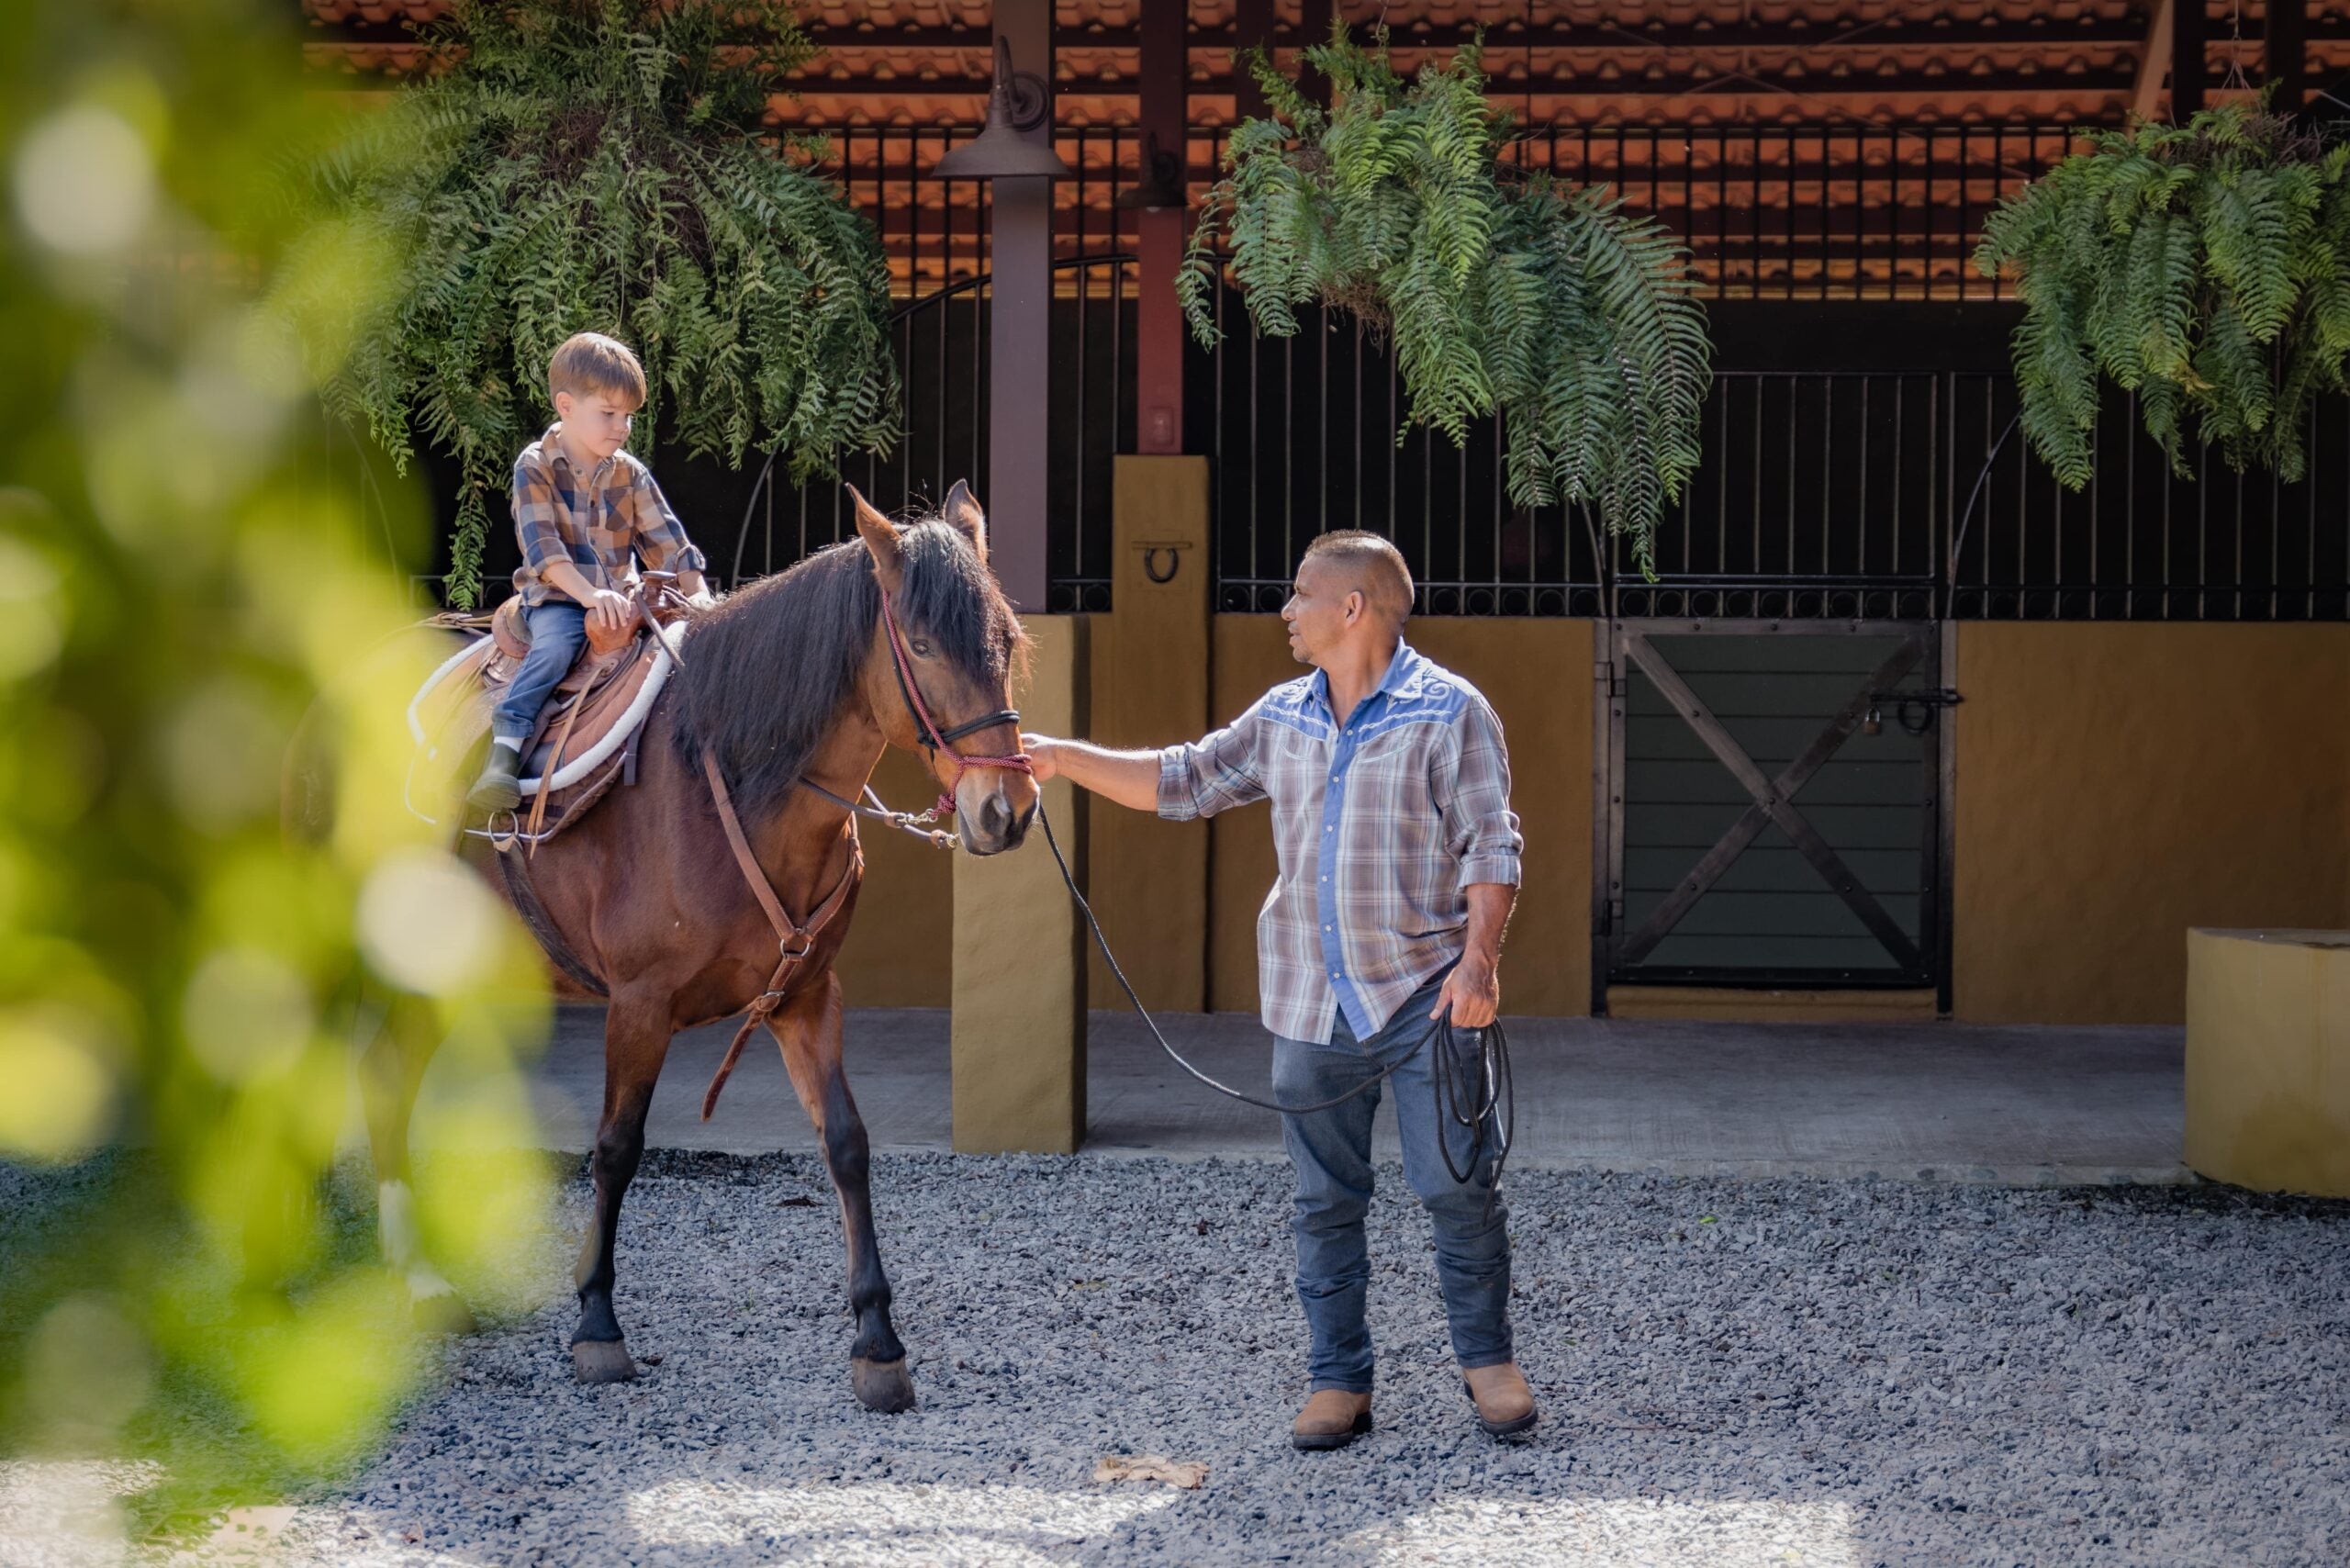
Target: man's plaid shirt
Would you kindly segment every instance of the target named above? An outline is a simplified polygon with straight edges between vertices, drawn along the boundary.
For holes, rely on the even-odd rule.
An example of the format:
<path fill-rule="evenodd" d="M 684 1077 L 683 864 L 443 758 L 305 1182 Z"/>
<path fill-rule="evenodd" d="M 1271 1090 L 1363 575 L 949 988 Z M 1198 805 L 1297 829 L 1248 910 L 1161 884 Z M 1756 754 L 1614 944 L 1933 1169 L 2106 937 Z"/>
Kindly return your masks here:
<path fill-rule="evenodd" d="M 527 606 L 566 599 L 543 577 L 547 566 L 567 560 L 597 588 L 623 589 L 637 579 L 638 561 L 648 570 L 706 570 L 703 554 L 692 545 L 646 466 L 624 449 L 599 465 L 591 475 L 577 472 L 558 441 L 559 422 L 521 453 L 513 470 L 512 507 L 523 560 L 512 582 Z"/>
<path fill-rule="evenodd" d="M 1226 728 L 1161 752 L 1158 815 L 1180 821 L 1270 798 L 1280 875 L 1259 914 L 1258 929 L 1262 1022 L 1283 1037 L 1326 1044 L 1339 1007 L 1358 1039 L 1367 1039 L 1386 1024 L 1405 999 L 1464 952 L 1469 884 L 1518 884 L 1523 838 L 1508 802 L 1509 773 L 1501 724 L 1485 699 L 1465 680 L 1401 644 L 1377 690 L 1356 706 L 1342 729 L 1335 721 L 1323 671 L 1275 687 Z"/>

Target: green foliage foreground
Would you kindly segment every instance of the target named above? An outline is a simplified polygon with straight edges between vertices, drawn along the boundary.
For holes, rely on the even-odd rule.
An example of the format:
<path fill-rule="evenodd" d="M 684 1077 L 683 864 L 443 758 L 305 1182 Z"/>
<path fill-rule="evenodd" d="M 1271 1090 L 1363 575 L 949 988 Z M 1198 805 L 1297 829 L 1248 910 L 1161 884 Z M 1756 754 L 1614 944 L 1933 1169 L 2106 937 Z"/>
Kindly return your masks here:
<path fill-rule="evenodd" d="M 351 1097 L 352 1034 L 390 1000 L 431 1013 L 449 1037 L 435 1079 L 450 1098 L 439 1137 L 491 1152 L 534 1141 L 517 1055 L 540 1038 L 547 1006 L 530 939 L 397 795 L 408 747 L 401 710 L 435 653 L 410 636 L 400 548 L 420 544 L 425 512 L 412 486 L 389 487 L 385 517 L 365 510 L 349 442 L 329 440 L 317 392 L 393 269 L 347 229 L 308 234 L 268 170 L 326 134 L 298 73 L 299 14 L 274 0 L 59 0 L 0 30 L 0 334 L 12 348 L 0 419 L 0 1437 L 26 1495 L 48 1495 L 114 1459 L 139 1518 L 200 1521 L 223 1503 L 263 1500 L 363 1455 L 430 1363 L 411 1331 L 400 1284 L 374 1262 L 371 1191 L 334 1176 Z M 543 1158 L 486 1152 L 453 1179 L 420 1171 L 417 1204 L 433 1252 L 476 1290 L 546 1232 L 548 1183 Z M 341 765 L 331 832 L 290 842 L 280 825 L 280 786 L 298 732 Z M 290 281 L 276 304 L 258 297 L 268 275 Z"/>
<path fill-rule="evenodd" d="M 544 370 L 554 348 L 576 330 L 608 330 L 630 342 L 645 363 L 653 396 L 633 442 L 641 453 L 655 435 L 738 465 L 754 444 L 786 450 L 794 481 L 828 469 L 843 452 L 885 452 L 899 428 L 899 391 L 888 332 L 890 306 L 886 259 L 870 225 L 806 163 L 815 144 L 777 141 L 765 129 L 771 96 L 788 91 L 788 73 L 815 53 L 783 0 L 460 0 L 426 33 L 435 49 L 434 69 L 317 166 L 317 177 L 350 230 L 396 258 L 377 310 L 360 321 L 327 388 L 330 406 L 405 464 L 415 433 L 456 455 L 463 474 L 447 593 L 453 604 L 475 603 L 485 531 L 502 511 L 512 459 L 548 420 Z"/>
<path fill-rule="evenodd" d="M 2022 430 L 2062 482 L 2077 490 L 2090 480 L 2100 373 L 2139 396 L 2145 426 L 2184 477 L 2188 439 L 2217 444 L 2232 467 L 2263 464 L 2290 483 L 2305 470 L 2304 425 L 2314 395 L 2344 389 L 2344 356 L 2350 354 L 2350 144 L 2323 145 L 2313 132 L 2250 101 L 2198 113 L 2185 128 L 2159 124 L 2087 133 L 2091 143 L 2009 199 L 1987 222 L 1975 263 L 1988 276 L 2010 270 L 2027 312 L 2013 342 Z"/>
<path fill-rule="evenodd" d="M 1227 142 L 1227 174 L 1210 192 L 1177 286 L 1196 338 L 1213 345 L 1220 237 L 1257 330 L 1274 337 L 1296 333 L 1296 307 L 1313 302 L 1351 312 L 1392 341 L 1410 407 L 1404 428 L 1430 424 L 1462 444 L 1472 420 L 1498 412 L 1507 438 L 1506 486 L 1516 505 L 1589 504 L 1611 532 L 1628 534 L 1639 567 L 1651 571 L 1654 528 L 1699 462 L 1700 411 L 1710 380 L 1707 329 L 1678 243 L 1655 219 L 1628 217 L 1613 198 L 1498 163 L 1508 122 L 1487 103 L 1477 42 L 1407 82 L 1391 67 L 1383 29 L 1366 50 L 1337 26 L 1329 42 L 1304 50 L 1305 63 L 1330 79 L 1333 101 L 1326 110 L 1256 52 L 1248 60 L 1274 116 L 1243 121 Z"/>

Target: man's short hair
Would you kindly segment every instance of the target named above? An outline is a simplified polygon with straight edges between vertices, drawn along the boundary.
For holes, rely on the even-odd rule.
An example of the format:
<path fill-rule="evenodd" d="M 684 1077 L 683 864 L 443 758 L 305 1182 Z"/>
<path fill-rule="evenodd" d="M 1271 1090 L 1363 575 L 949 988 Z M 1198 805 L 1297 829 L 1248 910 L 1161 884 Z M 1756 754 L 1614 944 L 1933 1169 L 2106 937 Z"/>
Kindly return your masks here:
<path fill-rule="evenodd" d="M 646 378 L 639 360 L 628 346 L 609 335 L 584 330 L 567 339 L 554 353 L 548 370 L 550 398 L 567 392 L 577 398 L 601 393 L 636 408 L 643 406 L 647 395 Z"/>
<path fill-rule="evenodd" d="M 1399 627 L 1409 618 L 1416 592 L 1411 574 L 1399 550 L 1385 537 L 1362 530 L 1336 530 L 1317 535 L 1309 544 L 1303 559 L 1326 559 L 1345 571 L 1371 606 L 1385 611 Z"/>

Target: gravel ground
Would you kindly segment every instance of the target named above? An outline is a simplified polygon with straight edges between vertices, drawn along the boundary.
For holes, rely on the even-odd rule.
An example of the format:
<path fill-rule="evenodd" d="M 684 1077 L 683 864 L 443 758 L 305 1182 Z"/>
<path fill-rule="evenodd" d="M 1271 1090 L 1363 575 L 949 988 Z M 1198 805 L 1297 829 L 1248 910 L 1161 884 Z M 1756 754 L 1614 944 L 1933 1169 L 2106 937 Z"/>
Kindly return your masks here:
<path fill-rule="evenodd" d="M 1537 1441 L 1505 1449 L 1477 1433 L 1446 1351 L 1424 1219 L 1392 1169 L 1371 1216 L 1380 1431 L 1339 1454 L 1297 1455 L 1285 1435 L 1302 1384 L 1302 1327 L 1290 1290 L 1285 1166 L 1261 1162 L 877 1157 L 875 1202 L 923 1406 L 897 1418 L 865 1414 L 849 1398 L 839 1231 L 822 1167 L 810 1158 L 650 1155 L 622 1230 L 621 1311 L 644 1373 L 636 1385 L 585 1390 L 569 1382 L 567 1295 L 448 1350 L 445 1388 L 414 1406 L 386 1453 L 341 1493 L 297 1509 L 283 1538 L 293 1561 L 451 1563 L 1021 1562 L 1587 1563 L 2327 1563 L 2350 1561 L 2350 1204 L 2254 1198 L 2218 1188 L 2027 1190 L 1797 1181 L 1742 1182 L 1530 1171 L 1511 1176 L 1520 1350 L 1546 1415 Z M 1203 1490 L 1089 1481 L 1097 1459 L 1124 1452 L 1204 1462 Z M 549 1234 L 538 1266 L 564 1281 L 572 1236 Z M 572 1184 L 565 1223 L 585 1215 L 585 1186 Z"/>

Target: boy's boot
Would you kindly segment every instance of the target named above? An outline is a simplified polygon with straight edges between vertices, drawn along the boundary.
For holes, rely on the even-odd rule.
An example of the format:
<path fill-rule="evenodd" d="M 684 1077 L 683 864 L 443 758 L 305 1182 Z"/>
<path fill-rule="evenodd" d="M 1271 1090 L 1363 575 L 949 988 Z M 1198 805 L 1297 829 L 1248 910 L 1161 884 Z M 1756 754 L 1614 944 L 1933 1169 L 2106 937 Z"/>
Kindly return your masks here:
<path fill-rule="evenodd" d="M 486 766 L 466 797 L 468 806 L 482 812 L 514 811 L 520 803 L 520 759 L 519 744 L 500 737 L 493 742 Z"/>

